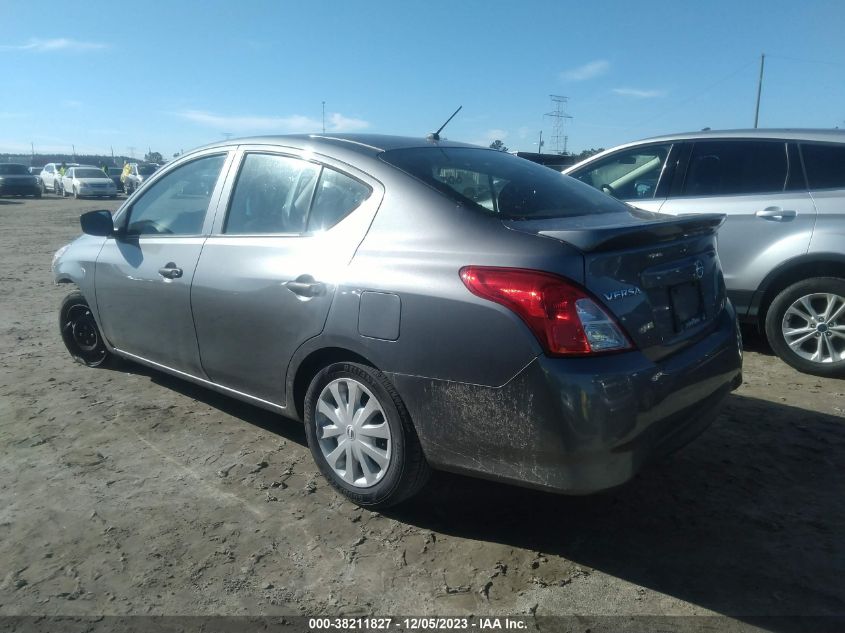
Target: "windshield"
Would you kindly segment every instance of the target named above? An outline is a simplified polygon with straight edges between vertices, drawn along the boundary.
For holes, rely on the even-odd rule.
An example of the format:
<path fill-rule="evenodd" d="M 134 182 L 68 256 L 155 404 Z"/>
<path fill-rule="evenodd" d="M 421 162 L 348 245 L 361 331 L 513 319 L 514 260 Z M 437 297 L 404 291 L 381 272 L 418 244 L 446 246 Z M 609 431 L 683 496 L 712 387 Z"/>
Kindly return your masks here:
<path fill-rule="evenodd" d="M 29 175 L 29 173 L 26 166 L 18 164 L 0 164 L 0 175 Z"/>
<path fill-rule="evenodd" d="M 156 171 L 157 167 L 152 165 L 139 165 L 138 170 L 139 174 L 145 176 L 152 175 Z"/>
<path fill-rule="evenodd" d="M 109 175 L 113 175 L 118 176 L 122 174 L 122 169 L 118 167 L 108 167 L 108 169 Z"/>
<path fill-rule="evenodd" d="M 105 178 L 107 177 L 103 171 L 98 169 L 92 168 L 77 168 L 74 173 L 75 178 Z"/>
<path fill-rule="evenodd" d="M 565 217 L 627 210 L 626 206 L 598 191 L 556 171 L 504 152 L 477 148 L 458 148 L 423 147 L 386 151 L 380 158 L 431 186 L 456 202 L 505 219 L 532 219 Z"/>

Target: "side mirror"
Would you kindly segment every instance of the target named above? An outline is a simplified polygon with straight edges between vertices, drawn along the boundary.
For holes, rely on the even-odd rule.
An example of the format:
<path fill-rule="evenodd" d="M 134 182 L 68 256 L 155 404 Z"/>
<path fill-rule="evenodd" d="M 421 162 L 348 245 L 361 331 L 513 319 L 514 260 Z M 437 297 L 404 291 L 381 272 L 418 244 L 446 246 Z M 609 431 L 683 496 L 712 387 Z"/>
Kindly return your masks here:
<path fill-rule="evenodd" d="M 106 210 L 101 210 L 97 211 L 92 211 L 85 213 L 80 216 L 80 223 L 83 233 L 94 236 L 108 236 L 114 234 L 114 226 L 112 216 L 110 212 Z"/>

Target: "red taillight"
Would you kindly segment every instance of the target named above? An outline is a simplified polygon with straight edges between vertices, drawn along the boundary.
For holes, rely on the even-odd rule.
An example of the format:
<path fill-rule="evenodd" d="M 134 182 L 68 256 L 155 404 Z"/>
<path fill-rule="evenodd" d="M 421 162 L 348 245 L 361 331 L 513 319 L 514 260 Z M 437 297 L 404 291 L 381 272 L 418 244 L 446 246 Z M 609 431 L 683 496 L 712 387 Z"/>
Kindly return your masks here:
<path fill-rule="evenodd" d="M 468 266 L 461 269 L 460 276 L 467 288 L 479 297 L 496 302 L 512 310 L 522 318 L 536 336 L 547 353 L 554 355 L 579 355 L 628 349 L 631 345 L 616 323 L 584 290 L 564 278 L 540 271 L 510 268 Z"/>

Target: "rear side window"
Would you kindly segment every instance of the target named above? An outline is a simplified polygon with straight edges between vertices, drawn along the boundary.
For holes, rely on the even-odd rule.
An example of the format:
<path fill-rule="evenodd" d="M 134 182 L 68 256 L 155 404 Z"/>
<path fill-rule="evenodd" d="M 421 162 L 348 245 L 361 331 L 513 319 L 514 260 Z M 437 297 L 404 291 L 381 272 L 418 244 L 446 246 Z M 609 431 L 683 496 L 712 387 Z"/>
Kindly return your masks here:
<path fill-rule="evenodd" d="M 435 189 L 457 204 L 504 219 L 523 220 L 577 216 L 623 211 L 627 212 L 629 207 L 581 182 L 541 165 L 499 151 L 476 148 L 430 146 L 386 151 L 379 158 Z"/>
<path fill-rule="evenodd" d="M 308 212 L 320 168 L 315 164 L 292 157 L 268 154 L 250 153 L 246 157 L 238 177 L 223 232 L 227 234 L 258 234 L 301 233 L 305 231 Z"/>
<path fill-rule="evenodd" d="M 369 196 L 371 192 L 370 188 L 355 179 L 328 168 L 324 168 L 320 177 L 308 221 L 308 231 L 317 231 L 329 229 L 362 204 Z"/>
<path fill-rule="evenodd" d="M 698 141 L 693 146 L 686 174 L 682 195 L 697 196 L 732 195 L 784 191 L 788 168 L 786 144 L 782 142 L 748 141 Z"/>
<path fill-rule="evenodd" d="M 809 189 L 845 188 L 845 144 L 802 144 L 801 149 L 808 181 Z"/>

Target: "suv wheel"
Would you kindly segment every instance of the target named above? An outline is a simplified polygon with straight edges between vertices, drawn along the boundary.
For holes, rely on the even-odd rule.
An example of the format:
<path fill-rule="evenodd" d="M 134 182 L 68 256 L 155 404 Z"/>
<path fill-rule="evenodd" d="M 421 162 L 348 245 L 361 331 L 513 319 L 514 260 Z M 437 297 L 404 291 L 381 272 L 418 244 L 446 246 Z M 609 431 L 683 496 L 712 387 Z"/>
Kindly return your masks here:
<path fill-rule="evenodd" d="M 322 474 L 336 490 L 358 505 L 372 509 L 389 507 L 415 494 L 425 483 L 429 474 L 429 469 L 409 415 L 398 393 L 382 373 L 370 367 L 354 363 L 337 363 L 324 368 L 311 382 L 304 404 L 305 429 L 309 447 Z"/>
<path fill-rule="evenodd" d="M 766 313 L 765 331 L 768 341 L 775 353 L 788 364 L 802 372 L 827 377 L 845 377 L 845 279 L 830 277 L 810 278 L 794 284 L 779 292 Z"/>

